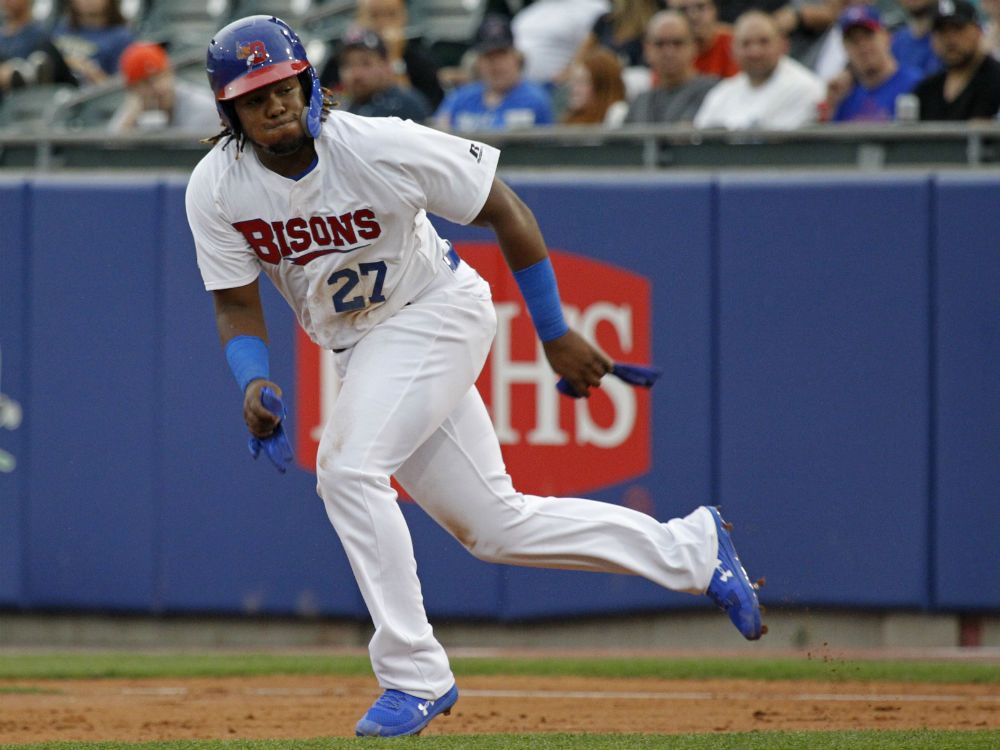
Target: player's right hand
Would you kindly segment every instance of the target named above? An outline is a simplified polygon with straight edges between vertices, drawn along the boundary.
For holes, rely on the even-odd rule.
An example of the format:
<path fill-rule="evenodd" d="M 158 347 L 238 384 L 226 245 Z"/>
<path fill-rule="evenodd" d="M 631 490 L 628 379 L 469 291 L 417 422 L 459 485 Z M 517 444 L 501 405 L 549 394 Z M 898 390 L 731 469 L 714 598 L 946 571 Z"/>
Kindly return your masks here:
<path fill-rule="evenodd" d="M 281 388 L 271 381 L 259 379 L 251 382 L 247 387 L 245 392 L 243 409 L 245 421 L 251 433 L 257 437 L 264 438 L 272 435 L 280 423 L 282 415 L 271 412 L 263 404 L 261 398 L 261 391 L 267 386 L 280 398 L 282 394 Z"/>

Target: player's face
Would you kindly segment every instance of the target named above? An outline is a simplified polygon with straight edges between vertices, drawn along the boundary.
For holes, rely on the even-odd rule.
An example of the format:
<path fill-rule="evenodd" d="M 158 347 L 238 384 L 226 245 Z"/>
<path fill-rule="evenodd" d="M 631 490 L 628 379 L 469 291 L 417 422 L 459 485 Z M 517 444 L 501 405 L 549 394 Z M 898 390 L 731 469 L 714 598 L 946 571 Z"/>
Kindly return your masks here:
<path fill-rule="evenodd" d="M 976 57 L 981 43 L 982 31 L 976 24 L 970 24 L 944 23 L 932 32 L 932 47 L 946 68 L 963 67 L 970 64 Z"/>
<path fill-rule="evenodd" d="M 275 155 L 285 155 L 297 152 L 307 140 L 300 118 L 306 104 L 304 92 L 296 76 L 292 76 L 247 93 L 234 100 L 235 110 L 247 138 L 254 144 Z"/>

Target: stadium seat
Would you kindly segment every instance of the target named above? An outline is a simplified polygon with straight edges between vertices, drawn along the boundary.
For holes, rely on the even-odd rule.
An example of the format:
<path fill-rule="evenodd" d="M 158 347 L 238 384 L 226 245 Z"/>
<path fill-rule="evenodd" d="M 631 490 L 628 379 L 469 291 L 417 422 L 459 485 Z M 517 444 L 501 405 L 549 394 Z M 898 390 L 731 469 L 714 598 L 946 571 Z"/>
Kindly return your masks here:
<path fill-rule="evenodd" d="M 189 50 L 199 49 L 203 52 L 211 35 L 230 19 L 234 0 L 149 0 L 149 6 L 137 25 L 137 37 L 165 43 L 172 55 Z"/>
<path fill-rule="evenodd" d="M 53 120 L 53 113 L 77 92 L 75 87 L 63 84 L 39 84 L 8 92 L 0 103 L 0 128 L 10 132 L 34 132 L 49 127 Z"/>

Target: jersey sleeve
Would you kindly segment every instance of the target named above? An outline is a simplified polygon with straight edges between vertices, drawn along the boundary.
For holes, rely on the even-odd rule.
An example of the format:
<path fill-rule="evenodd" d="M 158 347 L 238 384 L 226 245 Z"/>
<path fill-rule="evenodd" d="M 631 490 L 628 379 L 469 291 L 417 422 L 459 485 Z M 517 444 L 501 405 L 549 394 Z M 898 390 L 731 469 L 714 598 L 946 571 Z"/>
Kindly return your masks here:
<path fill-rule="evenodd" d="M 213 182 L 208 171 L 202 168 L 196 168 L 189 182 L 185 197 L 186 213 L 195 244 L 198 265 L 206 291 L 239 287 L 253 282 L 261 272 L 259 262 L 247 245 L 245 239 L 226 221 L 216 198 Z"/>
<path fill-rule="evenodd" d="M 499 150 L 486 144 L 442 132 L 407 121 L 385 120 L 382 135 L 378 140 L 379 160 L 391 169 L 397 169 L 400 181 L 399 192 L 417 207 L 459 224 L 467 224 L 475 218 L 485 203 L 490 191 L 500 155 Z"/>

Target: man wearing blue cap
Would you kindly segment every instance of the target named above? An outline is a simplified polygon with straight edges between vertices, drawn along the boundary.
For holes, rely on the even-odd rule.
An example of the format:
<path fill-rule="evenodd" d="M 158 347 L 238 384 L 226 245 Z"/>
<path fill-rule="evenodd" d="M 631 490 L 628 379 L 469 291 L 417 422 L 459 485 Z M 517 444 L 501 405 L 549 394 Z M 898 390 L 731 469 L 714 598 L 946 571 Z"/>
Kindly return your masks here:
<path fill-rule="evenodd" d="M 915 68 L 900 65 L 892 54 L 890 38 L 875 7 L 866 5 L 849 7 L 841 16 L 839 22 L 849 63 L 855 82 L 853 87 L 837 107 L 832 119 L 837 122 L 854 121 L 887 121 L 895 118 L 895 102 L 899 95 L 909 93 L 923 77 L 921 71 Z"/>
<path fill-rule="evenodd" d="M 540 86 L 523 78 L 524 57 L 515 47 L 509 21 L 500 15 L 488 15 L 479 28 L 474 47 L 477 57 L 476 64 L 479 80 L 456 89 L 447 96 L 435 116 L 439 127 L 455 131 L 499 130 L 551 124 L 554 120 L 549 94 Z"/>

